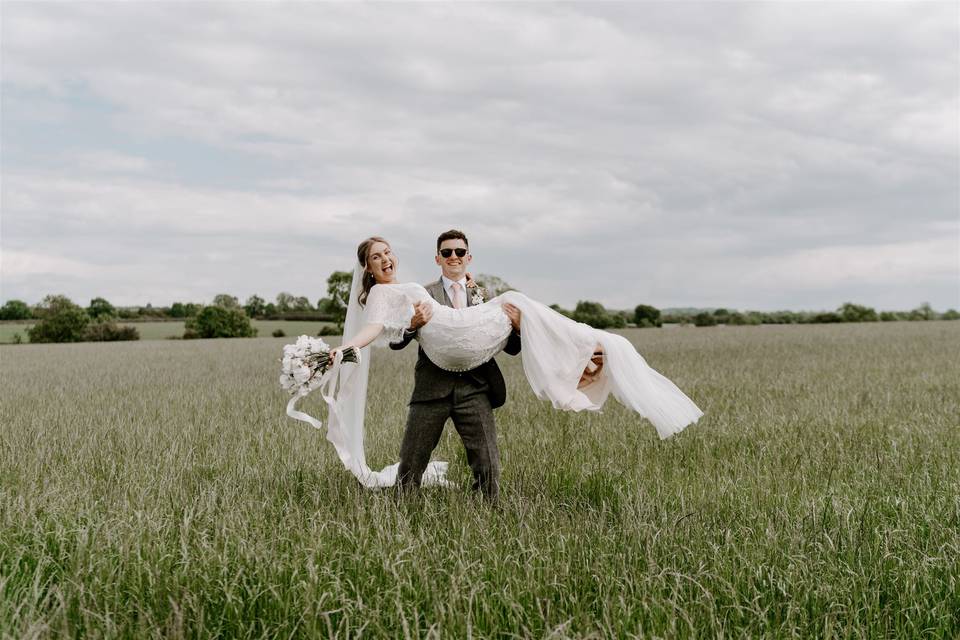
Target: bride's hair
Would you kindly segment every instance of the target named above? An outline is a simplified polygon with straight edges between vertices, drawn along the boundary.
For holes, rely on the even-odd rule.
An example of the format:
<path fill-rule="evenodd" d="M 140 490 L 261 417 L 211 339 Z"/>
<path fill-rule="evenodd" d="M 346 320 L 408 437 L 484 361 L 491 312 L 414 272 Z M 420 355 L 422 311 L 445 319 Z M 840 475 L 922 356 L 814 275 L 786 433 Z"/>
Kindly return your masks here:
<path fill-rule="evenodd" d="M 377 236 L 372 236 L 362 241 L 359 245 L 357 251 L 357 258 L 359 263 L 363 270 L 361 283 L 362 289 L 358 297 L 358 301 L 361 306 L 364 306 L 372 287 L 377 284 L 372 274 L 367 268 L 367 260 L 370 247 L 375 243 L 380 242 L 386 244 L 389 248 L 390 244 L 385 238 Z"/>

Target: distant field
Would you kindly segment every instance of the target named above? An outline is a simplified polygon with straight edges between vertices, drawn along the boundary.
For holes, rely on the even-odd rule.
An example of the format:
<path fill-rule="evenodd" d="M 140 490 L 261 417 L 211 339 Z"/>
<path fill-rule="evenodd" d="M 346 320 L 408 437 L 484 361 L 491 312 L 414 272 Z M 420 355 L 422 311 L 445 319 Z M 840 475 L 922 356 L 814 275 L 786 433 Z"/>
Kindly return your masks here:
<path fill-rule="evenodd" d="M 322 326 L 329 324 L 322 322 L 270 320 L 252 320 L 253 325 L 258 329 L 258 337 L 270 337 L 273 331 L 279 328 L 283 330 L 287 336 L 296 336 L 302 334 L 316 335 Z M 149 322 L 125 323 L 121 322 L 118 324 L 136 327 L 140 333 L 141 340 L 158 340 L 181 337 L 184 331 L 184 322 Z M 33 325 L 28 323 L 18 324 L 0 323 L 0 343 L 13 343 L 15 334 L 19 333 L 24 342 L 28 342 L 27 328 Z"/>
<path fill-rule="evenodd" d="M 496 510 L 471 498 L 462 445 L 448 427 L 434 458 L 451 461 L 450 474 L 462 489 L 428 491 L 399 501 L 389 492 L 364 492 L 340 463 L 323 433 L 286 418 L 276 376 L 281 339 L 176 341 L 0 347 L 0 638 L 82 637 L 177 638 L 371 637 L 661 638 L 959 638 L 960 618 L 960 322 L 625 330 L 651 364 L 676 381 L 706 412 L 701 422 L 668 441 L 657 440 L 653 427 L 611 399 L 602 414 L 559 413 L 532 395 L 523 376 L 521 358 L 500 357 L 511 397 L 497 415 L 503 469 L 501 505 Z M 376 468 L 397 460 L 416 352 L 374 352 L 367 424 L 368 461 Z M 319 399 L 310 397 L 303 407 L 325 420 Z"/>

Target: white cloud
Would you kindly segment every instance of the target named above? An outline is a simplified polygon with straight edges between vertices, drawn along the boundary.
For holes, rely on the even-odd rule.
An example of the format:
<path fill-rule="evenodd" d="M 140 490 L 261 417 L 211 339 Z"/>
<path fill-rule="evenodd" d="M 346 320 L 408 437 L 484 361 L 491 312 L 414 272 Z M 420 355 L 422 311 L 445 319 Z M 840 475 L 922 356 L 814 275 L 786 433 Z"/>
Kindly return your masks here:
<path fill-rule="evenodd" d="M 77 153 L 67 154 L 63 160 L 69 167 L 80 167 L 86 173 L 125 173 L 141 174 L 146 173 L 155 167 L 145 158 L 107 150 L 90 150 Z"/>
<path fill-rule="evenodd" d="M 367 233 L 387 233 L 406 254 L 405 273 L 421 281 L 434 273 L 428 253 L 438 231 L 463 226 L 477 246 L 477 263 L 545 300 L 571 304 L 583 297 L 627 307 L 641 301 L 755 307 L 834 305 L 837 297 L 902 308 L 927 299 L 940 306 L 957 305 L 955 245 L 959 201 L 958 7 L 948 4 L 630 4 L 318 4 L 20 3 L 4 7 L 4 248 L 26 255 L 52 246 L 63 259 L 105 268 L 96 278 L 62 280 L 75 271 L 32 272 L 13 283 L 4 275 L 4 290 L 32 300 L 65 285 L 78 296 L 149 295 L 155 303 L 221 292 L 300 290 L 316 298 L 326 277 Z M 624 265 L 643 275 L 622 287 Z M 313 269 L 302 274 L 294 265 L 307 259 Z"/>
<path fill-rule="evenodd" d="M 960 266 L 960 243 L 955 232 L 952 237 L 948 236 L 935 240 L 863 246 L 832 246 L 793 252 L 786 255 L 768 258 L 759 265 L 753 265 L 745 279 L 745 285 L 768 287 L 785 287 L 822 288 L 840 283 L 854 285 L 894 286 L 955 277 Z"/>
<path fill-rule="evenodd" d="M 85 262 L 56 255 L 27 251 L 14 251 L 9 249 L 2 252 L 2 271 L 5 282 L 16 282 L 32 276 L 54 276 L 67 275 L 79 277 L 96 277 L 103 272 L 95 266 Z"/>

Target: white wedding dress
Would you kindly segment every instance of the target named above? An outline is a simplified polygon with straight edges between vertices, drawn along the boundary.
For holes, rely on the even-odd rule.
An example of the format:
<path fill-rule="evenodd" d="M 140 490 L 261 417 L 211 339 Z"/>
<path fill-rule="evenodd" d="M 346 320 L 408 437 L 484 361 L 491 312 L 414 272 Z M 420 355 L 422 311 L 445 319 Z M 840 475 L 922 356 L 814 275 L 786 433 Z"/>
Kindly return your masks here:
<path fill-rule="evenodd" d="M 436 302 L 421 285 L 414 283 L 376 285 L 371 289 L 364 309 L 353 303 L 359 293 L 356 272 L 344 335 L 351 337 L 365 324 L 382 324 L 385 329 L 377 341 L 378 345 L 398 341 L 411 320 L 414 303 L 427 301 L 434 308 L 430 321 L 419 330 L 418 340 L 428 358 L 437 366 L 448 371 L 468 371 L 489 360 L 503 349 L 513 329 L 501 306 L 508 302 L 521 310 L 522 360 L 527 381 L 538 398 L 550 400 L 556 409 L 599 411 L 611 393 L 622 403 L 652 422 L 661 438 L 667 438 L 699 419 L 703 412 L 668 379 L 650 367 L 626 338 L 574 321 L 516 291 L 507 292 L 487 302 L 458 310 Z M 396 482 L 397 463 L 377 472 L 366 466 L 363 444 L 363 420 L 369 362 L 369 347 L 365 347 L 360 365 L 341 364 L 338 356 L 322 394 L 330 409 L 327 438 L 334 444 L 343 463 L 367 487 L 391 486 Z M 604 366 L 600 375 L 590 384 L 578 389 L 580 379 L 598 344 L 604 348 Z M 446 463 L 433 461 L 423 476 L 423 484 L 445 484 Z M 319 421 L 292 409 L 294 400 L 288 406 L 288 415 L 320 427 Z"/>
<path fill-rule="evenodd" d="M 557 409 L 577 411 L 600 409 L 610 394 L 651 421 L 662 439 L 674 435 L 703 414 L 696 405 L 668 379 L 651 368 L 626 338 L 572 320 L 519 292 L 510 291 L 482 304 L 458 310 L 439 303 L 418 283 L 373 286 L 367 302 L 367 322 L 385 325 L 380 340 L 386 342 L 400 339 L 412 316 L 414 303 L 426 301 L 433 306 L 433 318 L 419 330 L 419 342 L 428 358 L 440 368 L 450 371 L 470 370 L 489 360 L 503 349 L 512 330 L 511 323 L 501 308 L 504 303 L 512 304 L 521 310 L 522 360 L 527 380 L 538 398 L 550 400 Z M 577 389 L 580 378 L 598 344 L 603 346 L 605 363 L 602 374 L 590 385 Z"/>

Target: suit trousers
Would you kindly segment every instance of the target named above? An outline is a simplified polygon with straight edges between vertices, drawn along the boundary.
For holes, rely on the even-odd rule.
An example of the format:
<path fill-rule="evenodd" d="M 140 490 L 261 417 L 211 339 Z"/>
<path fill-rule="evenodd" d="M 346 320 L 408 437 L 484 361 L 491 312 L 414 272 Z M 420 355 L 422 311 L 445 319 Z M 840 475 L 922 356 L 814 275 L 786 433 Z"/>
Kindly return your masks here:
<path fill-rule="evenodd" d="M 419 487 L 432 453 L 439 442 L 446 420 L 451 418 L 465 448 L 468 462 L 474 477 L 473 489 L 481 491 L 487 499 L 497 500 L 499 487 L 500 463 L 494 416 L 488 395 L 489 385 L 464 378 L 455 383 L 451 394 L 439 399 L 413 402 L 409 405 L 408 417 L 400 452 L 400 462 L 398 472 L 398 485 L 402 488 Z"/>

